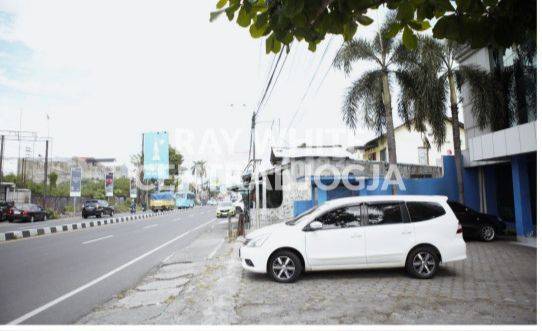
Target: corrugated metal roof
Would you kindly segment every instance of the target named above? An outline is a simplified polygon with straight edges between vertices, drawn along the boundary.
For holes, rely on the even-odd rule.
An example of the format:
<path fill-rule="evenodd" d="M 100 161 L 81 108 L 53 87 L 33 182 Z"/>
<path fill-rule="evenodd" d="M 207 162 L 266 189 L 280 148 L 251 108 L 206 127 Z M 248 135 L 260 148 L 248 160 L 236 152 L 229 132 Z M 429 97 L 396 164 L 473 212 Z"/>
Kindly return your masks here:
<path fill-rule="evenodd" d="M 285 147 L 273 147 L 271 153 L 271 162 L 274 163 L 282 159 L 287 158 L 293 159 L 300 158 L 318 157 L 339 158 L 351 158 L 353 155 L 342 146 L 338 145 L 334 145 L 332 146 L 306 146 L 289 148 Z"/>

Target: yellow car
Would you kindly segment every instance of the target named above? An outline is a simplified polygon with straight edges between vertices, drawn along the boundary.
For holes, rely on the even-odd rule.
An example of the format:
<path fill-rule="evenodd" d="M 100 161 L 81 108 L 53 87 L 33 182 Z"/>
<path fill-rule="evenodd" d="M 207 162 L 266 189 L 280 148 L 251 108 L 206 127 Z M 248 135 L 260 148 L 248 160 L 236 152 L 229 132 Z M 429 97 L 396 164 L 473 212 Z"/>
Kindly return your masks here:
<path fill-rule="evenodd" d="M 216 212 L 216 217 L 218 218 L 231 216 L 235 216 L 236 210 L 235 211 L 235 206 L 230 202 L 220 202 L 217 207 Z"/>

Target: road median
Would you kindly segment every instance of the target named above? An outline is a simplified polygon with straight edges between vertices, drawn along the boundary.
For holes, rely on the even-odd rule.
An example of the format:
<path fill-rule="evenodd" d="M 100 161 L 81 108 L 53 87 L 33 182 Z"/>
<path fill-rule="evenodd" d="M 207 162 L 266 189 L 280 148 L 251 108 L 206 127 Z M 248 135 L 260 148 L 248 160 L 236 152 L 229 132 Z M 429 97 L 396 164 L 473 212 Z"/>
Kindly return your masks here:
<path fill-rule="evenodd" d="M 106 225 L 122 223 L 132 221 L 143 220 L 158 216 L 166 215 L 179 212 L 177 209 L 172 211 L 168 211 L 153 213 L 147 213 L 99 219 L 90 220 L 53 226 L 46 226 L 29 229 L 11 231 L 0 233 L 0 242 L 10 241 L 20 239 L 57 233 L 76 231 Z"/>

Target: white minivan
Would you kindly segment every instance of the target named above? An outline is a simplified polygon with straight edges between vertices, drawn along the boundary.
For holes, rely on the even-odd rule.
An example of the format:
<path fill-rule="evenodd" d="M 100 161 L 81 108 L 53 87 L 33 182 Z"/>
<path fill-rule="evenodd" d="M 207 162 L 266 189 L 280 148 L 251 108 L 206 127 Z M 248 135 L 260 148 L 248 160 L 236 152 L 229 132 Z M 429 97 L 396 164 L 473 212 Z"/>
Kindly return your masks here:
<path fill-rule="evenodd" d="M 239 250 L 239 258 L 245 270 L 258 273 L 267 273 L 277 282 L 295 282 L 303 271 L 404 267 L 412 276 L 423 279 L 432 278 L 437 271 L 439 264 L 466 259 L 466 245 L 463 239 L 461 226 L 447 203 L 447 197 L 441 196 L 364 196 L 344 198 L 329 201 L 302 214 L 292 220 L 279 223 L 259 229 L 250 233 Z"/>

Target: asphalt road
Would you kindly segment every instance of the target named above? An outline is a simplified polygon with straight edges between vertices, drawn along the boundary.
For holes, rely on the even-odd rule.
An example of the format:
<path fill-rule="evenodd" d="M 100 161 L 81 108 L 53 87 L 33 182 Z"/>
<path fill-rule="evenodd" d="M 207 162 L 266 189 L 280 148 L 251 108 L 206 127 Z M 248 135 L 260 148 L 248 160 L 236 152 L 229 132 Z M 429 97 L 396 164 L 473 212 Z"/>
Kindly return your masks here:
<path fill-rule="evenodd" d="M 30 222 L 10 223 L 7 221 L 0 222 L 0 232 L 5 232 L 25 230 L 30 229 L 51 226 L 56 226 L 66 224 L 76 223 L 88 220 L 92 220 L 96 218 L 90 217 L 86 220 L 79 216 L 57 219 L 45 221 Z M 112 217 L 118 217 L 130 215 L 130 213 L 117 213 Z M 101 218 L 104 219 L 110 218 L 109 216 L 105 216 Z M 138 212 L 139 215 L 142 212 Z"/>
<path fill-rule="evenodd" d="M 130 288 L 150 270 L 178 249 L 186 246 L 197 237 L 198 233 L 216 222 L 213 207 L 198 207 L 179 213 L 161 216 L 141 221 L 116 224 L 79 231 L 29 238 L 0 244 L 0 323 L 43 324 L 70 324 L 91 311 L 93 307 L 103 303 L 125 289 Z"/>

